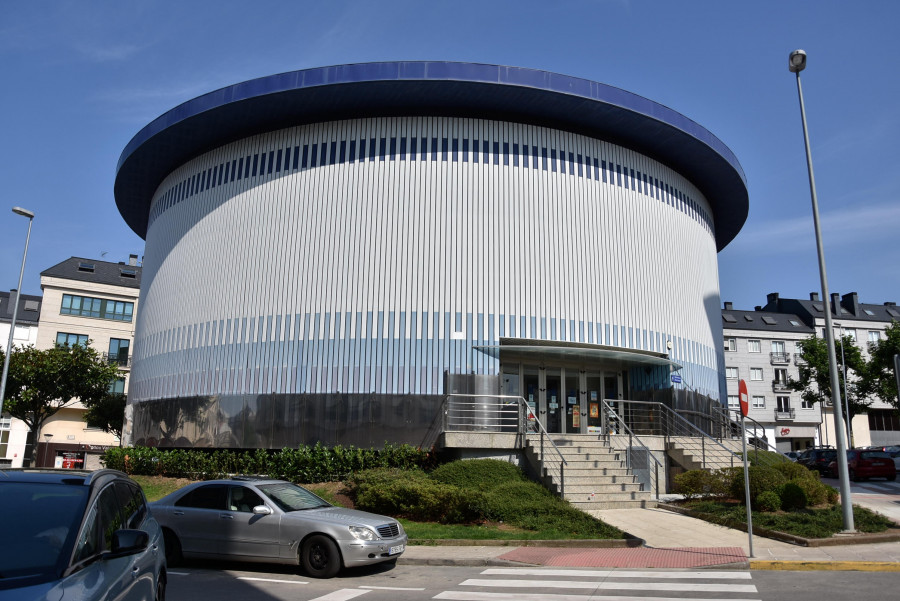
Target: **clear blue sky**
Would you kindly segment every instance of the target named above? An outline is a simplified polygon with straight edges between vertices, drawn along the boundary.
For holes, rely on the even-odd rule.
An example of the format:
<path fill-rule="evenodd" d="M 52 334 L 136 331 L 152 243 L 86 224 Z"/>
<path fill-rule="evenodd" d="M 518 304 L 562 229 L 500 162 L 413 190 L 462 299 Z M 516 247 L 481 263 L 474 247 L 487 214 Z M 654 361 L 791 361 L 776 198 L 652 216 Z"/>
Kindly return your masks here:
<path fill-rule="evenodd" d="M 27 223 L 9 210 L 18 205 L 36 212 L 23 291 L 40 294 L 39 272 L 73 255 L 122 262 L 132 253 L 143 255 L 143 241 L 127 227 L 114 206 L 113 185 L 118 156 L 131 137 L 151 120 L 180 103 L 219 87 L 270 74 L 324 65 L 387 60 L 447 60 L 496 63 L 548 70 L 615 85 L 673 108 L 707 128 L 733 150 L 746 172 L 750 194 L 750 215 L 741 233 L 719 256 L 722 299 L 745 309 L 764 303 L 767 292 L 778 291 L 785 297 L 804 297 L 820 288 L 795 78 L 787 69 L 789 51 L 803 47 L 810 57 L 803 78 L 831 292 L 859 292 L 862 302 L 900 301 L 900 35 L 900 2 L 774 1 L 569 0 L 339 1 L 78 1 L 0 2 L 0 290 L 16 287 Z"/>

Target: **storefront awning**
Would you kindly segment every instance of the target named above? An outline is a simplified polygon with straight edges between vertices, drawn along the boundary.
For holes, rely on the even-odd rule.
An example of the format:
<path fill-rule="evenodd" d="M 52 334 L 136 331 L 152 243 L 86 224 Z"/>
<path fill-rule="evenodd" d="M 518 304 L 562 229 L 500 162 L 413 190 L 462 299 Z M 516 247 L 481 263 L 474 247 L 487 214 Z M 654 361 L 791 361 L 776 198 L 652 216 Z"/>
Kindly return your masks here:
<path fill-rule="evenodd" d="M 583 363 L 600 364 L 611 369 L 623 370 L 635 367 L 647 367 L 666 366 L 672 371 L 679 371 L 682 366 L 668 358 L 667 354 L 600 345 L 554 341 L 545 341 L 526 339 L 501 339 L 499 345 L 475 346 L 475 349 L 493 358 L 539 364 L 548 361 L 585 364 Z"/>

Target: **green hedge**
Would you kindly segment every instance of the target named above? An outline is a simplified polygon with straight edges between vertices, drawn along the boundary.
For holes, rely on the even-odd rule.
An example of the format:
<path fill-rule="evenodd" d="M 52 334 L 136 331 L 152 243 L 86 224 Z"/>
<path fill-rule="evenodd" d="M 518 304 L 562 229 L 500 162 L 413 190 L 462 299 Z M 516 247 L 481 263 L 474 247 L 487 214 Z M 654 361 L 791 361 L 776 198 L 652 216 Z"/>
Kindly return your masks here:
<path fill-rule="evenodd" d="M 254 451 L 185 449 L 162 449 L 150 447 L 113 448 L 106 451 L 100 459 L 106 467 L 123 471 L 129 474 L 187 478 L 200 480 L 218 478 L 236 474 L 251 475 L 262 475 L 295 482 L 310 483 L 342 480 L 354 472 L 379 467 L 407 469 L 430 467 L 434 462 L 433 453 L 408 445 L 387 445 L 380 450 L 338 446 L 329 448 L 318 443 L 313 446 L 272 450 L 258 449 Z"/>

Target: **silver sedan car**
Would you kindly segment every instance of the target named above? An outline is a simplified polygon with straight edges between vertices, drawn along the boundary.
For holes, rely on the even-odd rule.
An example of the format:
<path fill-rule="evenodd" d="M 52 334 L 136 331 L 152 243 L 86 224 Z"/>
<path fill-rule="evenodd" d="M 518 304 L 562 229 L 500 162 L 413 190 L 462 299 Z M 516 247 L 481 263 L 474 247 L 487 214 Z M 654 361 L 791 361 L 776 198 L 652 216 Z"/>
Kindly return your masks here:
<path fill-rule="evenodd" d="M 299 563 L 310 577 L 327 578 L 336 575 L 341 568 L 395 561 L 405 550 L 407 537 L 400 523 L 392 518 L 332 505 L 304 488 L 285 481 L 247 478 L 193 483 L 151 504 L 152 512 L 163 528 L 167 559 L 171 563 L 187 557 L 293 564 Z"/>

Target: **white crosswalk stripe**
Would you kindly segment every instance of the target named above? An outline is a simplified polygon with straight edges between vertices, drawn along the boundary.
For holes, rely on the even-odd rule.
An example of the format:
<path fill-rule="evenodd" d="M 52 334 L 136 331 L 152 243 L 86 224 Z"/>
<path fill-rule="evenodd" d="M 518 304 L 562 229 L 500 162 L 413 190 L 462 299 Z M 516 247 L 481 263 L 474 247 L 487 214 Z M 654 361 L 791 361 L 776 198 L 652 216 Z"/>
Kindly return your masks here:
<path fill-rule="evenodd" d="M 746 596 L 758 593 L 756 586 L 747 582 L 753 577 L 748 571 L 708 571 L 573 569 L 536 568 L 489 568 L 479 574 L 490 578 L 469 578 L 459 584 L 460 590 L 444 591 L 433 598 L 451 601 L 687 601 L 694 599 L 709 601 L 759 601 Z M 571 589 L 573 593 L 563 593 L 563 589 Z M 658 596 L 670 592 L 672 597 Z M 711 594 L 718 594 L 718 598 L 711 598 Z M 617 594 L 600 594 L 609 591 Z M 590 591 L 587 595 L 579 591 Z"/>

